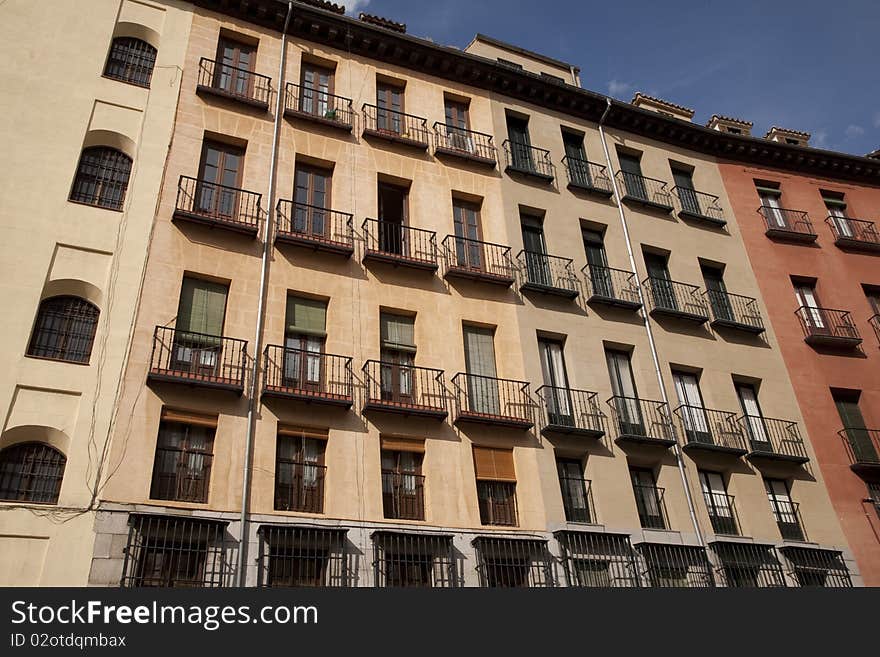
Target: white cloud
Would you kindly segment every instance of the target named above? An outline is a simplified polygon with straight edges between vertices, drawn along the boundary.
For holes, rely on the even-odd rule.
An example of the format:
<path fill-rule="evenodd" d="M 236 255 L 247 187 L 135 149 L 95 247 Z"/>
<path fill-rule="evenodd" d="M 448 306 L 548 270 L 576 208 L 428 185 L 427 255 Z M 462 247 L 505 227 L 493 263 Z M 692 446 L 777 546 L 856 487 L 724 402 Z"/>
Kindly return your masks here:
<path fill-rule="evenodd" d="M 845 135 L 851 139 L 859 137 L 865 134 L 865 129 L 859 125 L 851 124 L 845 129 Z"/>
<path fill-rule="evenodd" d="M 874 114 L 873 120 L 873 124 L 875 128 L 880 128 L 880 111 L 879 111 Z"/>
<path fill-rule="evenodd" d="M 625 95 L 633 88 L 632 84 L 614 79 L 608 83 L 608 94 L 613 97 L 620 98 Z"/>
<path fill-rule="evenodd" d="M 821 129 L 813 132 L 812 135 L 812 139 L 813 145 L 819 148 L 824 148 L 828 146 L 828 135 L 827 130 Z"/>
<path fill-rule="evenodd" d="M 343 4 L 345 5 L 346 9 L 346 13 L 352 15 L 356 15 L 360 11 L 366 8 L 369 4 L 371 0 L 344 0 Z"/>

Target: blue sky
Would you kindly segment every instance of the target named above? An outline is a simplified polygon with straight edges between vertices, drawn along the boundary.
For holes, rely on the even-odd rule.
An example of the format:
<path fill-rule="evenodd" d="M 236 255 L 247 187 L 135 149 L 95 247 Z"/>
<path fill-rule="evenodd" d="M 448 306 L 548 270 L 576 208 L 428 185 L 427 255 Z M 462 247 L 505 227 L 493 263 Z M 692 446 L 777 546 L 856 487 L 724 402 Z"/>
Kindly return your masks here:
<path fill-rule="evenodd" d="M 356 2 L 335 0 L 352 11 L 364 11 L 406 23 L 409 34 L 429 37 L 445 45 L 464 47 L 477 31 L 580 66 L 583 87 L 629 101 L 636 90 L 696 109 L 695 121 L 703 124 L 714 113 L 754 121 L 753 133 L 761 137 L 771 125 L 811 132 L 813 146 L 862 155 L 880 146 L 880 2 L 875 0 L 789 1 L 772 0 L 627 2 L 623 0 L 536 0 L 520 1 L 482 0 L 373 0 Z"/>

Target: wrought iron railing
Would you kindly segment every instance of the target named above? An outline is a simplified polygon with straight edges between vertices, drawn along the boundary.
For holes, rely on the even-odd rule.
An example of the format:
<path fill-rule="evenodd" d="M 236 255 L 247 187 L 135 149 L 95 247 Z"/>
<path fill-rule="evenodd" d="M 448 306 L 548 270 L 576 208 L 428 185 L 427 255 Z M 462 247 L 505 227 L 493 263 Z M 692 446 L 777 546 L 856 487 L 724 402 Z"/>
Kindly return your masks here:
<path fill-rule="evenodd" d="M 783 499 L 773 498 L 769 500 L 773 514 L 781 535 L 784 540 L 802 541 L 806 540 L 806 536 L 801 519 L 799 509 L 799 503 Z"/>
<path fill-rule="evenodd" d="M 243 340 L 177 329 L 172 327 L 156 326 L 155 330 L 150 363 L 150 375 L 155 377 L 179 379 L 209 384 L 243 389 L 247 364 L 247 341 Z"/>
<path fill-rule="evenodd" d="M 525 382 L 465 373 L 457 373 L 451 380 L 455 390 L 456 410 L 456 419 L 460 419 L 502 424 L 508 424 L 527 427 L 533 424 L 533 405 L 529 393 L 529 383 Z"/>
<path fill-rule="evenodd" d="M 310 87 L 287 82 L 285 97 L 285 113 L 297 115 L 316 120 L 350 130 L 353 126 L 354 120 L 354 112 L 351 99 L 333 94 Z"/>
<path fill-rule="evenodd" d="M 175 214 L 200 220 L 222 224 L 248 231 L 257 232 L 262 218 L 261 194 L 250 191 L 209 182 L 186 176 L 180 176 L 176 200 Z"/>
<path fill-rule="evenodd" d="M 869 429 L 861 427 L 849 427 L 837 432 L 843 442 L 851 463 L 857 465 L 880 466 L 880 429 Z"/>
<path fill-rule="evenodd" d="M 715 586 L 711 565 L 708 559 L 705 548 L 696 546 L 661 543 L 643 543 L 635 545 L 644 563 L 645 569 L 642 574 L 642 580 L 645 585 L 654 588 L 710 588 Z"/>
<path fill-rule="evenodd" d="M 665 489 L 653 486 L 633 484 L 633 490 L 641 526 L 646 529 L 669 529 L 668 517 L 664 499 Z"/>
<path fill-rule="evenodd" d="M 272 89 L 270 77 L 255 73 L 250 70 L 221 63 L 203 57 L 200 61 L 198 73 L 198 87 L 210 90 L 220 94 L 248 102 L 268 109 Z"/>
<path fill-rule="evenodd" d="M 544 423 L 544 427 L 551 430 L 588 432 L 598 434 L 604 433 L 606 416 L 600 410 L 597 393 L 591 391 L 545 385 L 536 389 L 536 394 L 541 401 Z"/>
<path fill-rule="evenodd" d="M 613 192 L 613 186 L 606 167 L 586 160 L 565 155 L 562 159 L 562 163 L 566 170 L 569 184 L 574 187 L 610 196 Z"/>
<path fill-rule="evenodd" d="M 478 501 L 481 524 L 486 525 L 518 526 L 518 519 L 516 497 L 516 484 L 512 482 L 477 480 L 477 487 Z"/>
<path fill-rule="evenodd" d="M 732 412 L 703 408 L 699 406 L 682 404 L 673 411 L 678 416 L 687 443 L 722 447 L 730 449 L 746 451 L 745 438 L 742 427 L 737 420 L 736 414 Z"/>
<path fill-rule="evenodd" d="M 402 141 L 425 148 L 429 147 L 429 130 L 425 118 L 365 103 L 362 107 L 364 122 L 364 133 Z"/>
<path fill-rule="evenodd" d="M 577 523 L 595 523 L 594 508 L 592 497 L 591 481 L 581 477 L 560 476 L 559 478 L 566 521 Z"/>
<path fill-rule="evenodd" d="M 505 169 L 550 180 L 554 179 L 554 169 L 549 151 L 519 142 L 508 140 L 503 141 L 506 163 Z"/>
<path fill-rule="evenodd" d="M 766 231 L 770 233 L 792 233 L 805 238 L 815 238 L 815 233 L 807 212 L 803 211 L 763 205 L 757 209 L 764 219 Z"/>
<path fill-rule="evenodd" d="M 339 526 L 331 527 L 312 525 L 264 525 L 258 528 L 259 543 L 257 583 L 261 587 L 343 587 L 352 585 L 352 565 L 348 563 L 346 534 L 348 530 Z"/>
<path fill-rule="evenodd" d="M 640 586 L 635 555 L 628 534 L 605 533 L 588 531 L 561 530 L 554 533 L 561 547 L 561 557 L 569 586 L 586 587 L 613 588 L 619 587 L 628 588 Z"/>
<path fill-rule="evenodd" d="M 513 282 L 516 270 L 510 252 L 510 247 L 451 235 L 446 235 L 441 244 L 446 264 L 446 275 L 458 275 L 495 278 L 505 282 Z"/>
<path fill-rule="evenodd" d="M 371 533 L 374 549 L 374 567 L 376 586 L 385 588 L 418 587 L 451 588 L 459 586 L 460 584 L 452 535 L 427 532 L 380 530 Z"/>
<path fill-rule="evenodd" d="M 351 402 L 353 385 L 352 361 L 351 357 L 267 344 L 264 353 L 264 394 L 278 394 L 307 399 Z"/>
<path fill-rule="evenodd" d="M 743 429 L 751 450 L 757 454 L 774 455 L 802 460 L 808 459 L 804 443 L 800 435 L 797 423 L 792 421 L 753 415 L 744 415 L 737 418 L 738 422 Z"/>
<path fill-rule="evenodd" d="M 756 299 L 747 296 L 730 293 L 726 291 L 714 290 L 706 290 L 704 294 L 711 312 L 711 321 L 729 325 L 738 325 L 752 329 L 756 332 L 764 330 L 763 319 Z"/>
<path fill-rule="evenodd" d="M 418 412 L 443 415 L 447 412 L 445 383 L 443 370 L 421 367 L 400 363 L 375 360 L 366 360 L 362 369 L 365 378 L 366 392 L 365 407 L 413 413 Z"/>
<path fill-rule="evenodd" d="M 150 495 L 152 499 L 199 503 L 207 503 L 213 455 L 210 442 L 207 447 L 199 449 L 192 444 L 185 449 L 165 446 L 157 446 L 154 464 Z"/>
<path fill-rule="evenodd" d="M 848 311 L 814 307 L 801 306 L 796 312 L 806 339 L 818 339 L 839 340 L 849 342 L 861 342 L 860 334 Z"/>
<path fill-rule="evenodd" d="M 688 187 L 676 186 L 671 189 L 678 203 L 679 214 L 706 220 L 713 223 L 721 225 L 726 223 L 723 210 L 719 203 L 719 197 L 715 195 L 698 191 Z"/>
<path fill-rule="evenodd" d="M 735 497 L 719 491 L 709 490 L 704 490 L 703 495 L 711 525 L 715 534 L 729 535 L 736 536 L 740 535 L 739 523 L 734 502 Z"/>
<path fill-rule="evenodd" d="M 832 215 L 829 215 L 825 220 L 832 230 L 835 240 L 844 243 L 859 243 L 876 248 L 880 248 L 880 232 L 877 228 L 875 222 L 870 221 Z"/>
<path fill-rule="evenodd" d="M 276 206 L 277 219 L 276 238 L 282 239 L 292 239 L 299 242 L 333 246 L 346 249 L 353 249 L 353 227 L 351 214 L 317 206 L 281 199 Z"/>
<path fill-rule="evenodd" d="M 635 201 L 639 203 L 646 203 L 668 211 L 673 210 L 673 202 L 672 195 L 667 188 L 667 183 L 661 180 L 651 178 L 621 170 L 617 172 L 615 176 L 623 191 L 622 199 Z"/>
<path fill-rule="evenodd" d="M 664 402 L 625 396 L 613 396 L 607 402 L 611 409 L 613 423 L 616 429 L 618 438 L 653 440 L 665 442 L 674 441 L 675 437 L 671 416 L 668 405 Z"/>
<path fill-rule="evenodd" d="M 438 265 L 438 251 L 436 233 L 432 231 L 410 227 L 398 223 L 367 218 L 362 225 L 363 237 L 365 241 L 365 257 L 376 257 L 380 259 L 412 264 L 435 269 Z"/>
<path fill-rule="evenodd" d="M 319 514 L 323 512 L 326 466 L 308 462 L 280 461 L 276 464 L 275 491 L 275 510 L 292 511 Z"/>
<path fill-rule="evenodd" d="M 561 291 L 570 296 L 576 296 L 579 292 L 579 281 L 572 265 L 574 260 L 548 254 L 523 250 L 516 257 L 522 279 L 523 286 L 539 289 L 553 289 Z"/>
<path fill-rule="evenodd" d="M 453 126 L 436 121 L 433 126 L 435 138 L 435 152 L 455 155 L 479 160 L 494 164 L 497 158 L 496 149 L 493 143 L 493 137 L 487 134 Z"/>
<path fill-rule="evenodd" d="M 613 300 L 631 305 L 641 305 L 637 280 L 635 274 L 629 271 L 597 265 L 589 264 L 582 268 L 587 288 L 588 299 L 594 297 L 601 299 Z"/>
<path fill-rule="evenodd" d="M 654 311 L 687 315 L 706 320 L 709 320 L 709 309 L 699 287 L 692 285 L 663 278 L 648 277 L 642 283 L 645 289 L 649 308 Z"/>
<path fill-rule="evenodd" d="M 710 545 L 719 562 L 720 579 L 726 587 L 737 588 L 777 588 L 786 586 L 781 562 L 773 546 L 730 541 L 716 541 Z"/>
<path fill-rule="evenodd" d="M 425 520 L 424 485 L 425 477 L 419 474 L 382 470 L 382 493 L 384 517 L 390 519 Z"/>

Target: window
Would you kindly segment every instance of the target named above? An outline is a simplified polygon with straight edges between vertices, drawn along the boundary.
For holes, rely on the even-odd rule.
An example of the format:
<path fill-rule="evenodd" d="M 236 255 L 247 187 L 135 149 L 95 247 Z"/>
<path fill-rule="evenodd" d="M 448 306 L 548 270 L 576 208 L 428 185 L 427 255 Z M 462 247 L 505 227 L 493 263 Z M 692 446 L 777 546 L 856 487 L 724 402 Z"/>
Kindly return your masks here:
<path fill-rule="evenodd" d="M 745 420 L 751 447 L 753 451 L 771 452 L 773 451 L 768 430 L 765 424 L 762 412 L 758 400 L 758 393 L 755 385 L 744 383 L 736 383 L 735 386 Z"/>
<path fill-rule="evenodd" d="M 511 153 L 510 152 L 511 164 L 514 168 L 525 171 L 531 171 L 535 170 L 535 166 L 532 153 L 527 119 L 507 115 L 506 120 Z"/>
<path fill-rule="evenodd" d="M 413 404 L 415 395 L 413 366 L 417 349 L 414 337 L 414 317 L 382 312 L 380 316 L 380 332 L 381 348 L 380 352 L 381 368 L 381 399 L 398 403 Z"/>
<path fill-rule="evenodd" d="M 343 587 L 349 585 L 345 550 L 346 529 L 297 526 L 262 525 L 258 531 L 260 542 L 258 585 L 262 587 Z"/>
<path fill-rule="evenodd" d="M 227 285 L 189 277 L 184 277 L 182 284 L 177 314 L 171 370 L 181 372 L 188 372 L 209 378 L 219 376 L 227 364 L 222 363 L 223 344 L 222 339 L 225 312 L 228 289 Z"/>
<path fill-rule="evenodd" d="M 765 218 L 770 228 L 788 228 L 788 222 L 780 204 L 781 191 L 778 184 L 774 183 L 756 181 L 756 187 L 764 212 Z"/>
<path fill-rule="evenodd" d="M 849 390 L 832 390 L 832 395 L 845 432 L 850 453 L 855 463 L 880 463 L 880 455 L 862 414 L 859 406 L 860 392 Z"/>
<path fill-rule="evenodd" d="M 103 75 L 107 77 L 144 87 L 149 87 L 155 63 L 157 51 L 153 46 L 137 38 L 123 37 L 118 37 L 113 39 Z"/>
<path fill-rule="evenodd" d="M 612 272 L 609 268 L 604 243 L 603 233 L 597 230 L 582 228 L 582 236 L 592 289 L 592 295 L 613 299 L 617 297 Z"/>
<path fill-rule="evenodd" d="M 673 370 L 672 375 L 680 407 L 680 415 L 686 433 L 687 441 L 691 443 L 713 444 L 713 440 L 708 417 L 704 405 L 697 376 L 692 373 Z"/>
<path fill-rule="evenodd" d="M 28 356 L 85 364 L 89 362 L 98 321 L 99 310 L 86 300 L 72 296 L 58 296 L 45 299 L 40 303 L 35 324 L 27 352 Z"/>
<path fill-rule="evenodd" d="M 790 138 L 785 138 L 785 143 L 789 145 L 800 145 L 800 141 L 796 139 Z"/>
<path fill-rule="evenodd" d="M 569 586 L 590 587 L 635 587 L 640 586 L 633 552 L 628 535 L 578 531 L 561 531 L 556 533 L 561 549 L 561 555 Z"/>
<path fill-rule="evenodd" d="M 668 256 L 656 253 L 643 251 L 643 256 L 650 281 L 650 286 L 649 290 L 655 307 L 665 309 L 678 310 L 679 306 L 675 288 L 668 269 Z"/>
<path fill-rule="evenodd" d="M 240 197 L 239 192 L 243 166 L 244 150 L 238 147 L 218 142 L 206 141 L 203 145 L 199 170 L 199 182 L 197 186 L 197 208 L 199 213 L 228 219 L 236 217 L 238 213 Z"/>
<path fill-rule="evenodd" d="M 380 587 L 439 587 L 446 588 L 458 586 L 452 539 L 451 535 L 420 534 L 405 532 L 379 531 L 372 534 L 375 554 L 376 585 Z"/>
<path fill-rule="evenodd" d="M 716 541 L 711 545 L 721 565 L 720 570 L 725 586 L 735 588 L 751 588 L 784 587 L 785 583 L 781 564 L 773 546 L 745 543 Z"/>
<path fill-rule="evenodd" d="M 693 171 L 673 166 L 671 169 L 675 186 L 683 211 L 695 215 L 702 215 L 704 214 L 700 206 L 699 199 L 693 185 Z"/>
<path fill-rule="evenodd" d="M 217 418 L 163 410 L 163 418 L 160 424 L 153 470 L 150 498 L 156 499 L 198 503 L 207 503 L 213 455 L 213 446 Z"/>
<path fill-rule="evenodd" d="M 727 293 L 726 287 L 723 278 L 723 268 L 712 266 L 701 263 L 701 270 L 713 314 L 716 320 L 722 320 L 735 321 L 735 317 L 730 298 Z"/>
<path fill-rule="evenodd" d="M 406 441 L 383 438 L 381 456 L 383 507 L 385 517 L 394 519 L 425 520 L 424 495 L 424 477 L 422 473 L 422 464 L 424 443 L 420 441 Z"/>
<path fill-rule="evenodd" d="M 798 505 L 792 501 L 788 484 L 785 480 L 765 478 L 764 483 L 770 505 L 782 537 L 787 540 L 804 541 L 805 537 L 799 519 Z"/>
<path fill-rule="evenodd" d="M 613 406 L 615 413 L 618 430 L 621 435 L 647 435 L 635 383 L 631 367 L 630 356 L 627 352 L 612 350 L 606 350 L 606 361 L 614 399 Z"/>
<path fill-rule="evenodd" d="M 643 543 L 637 546 L 647 566 L 647 584 L 651 587 L 678 587 L 701 588 L 714 586 L 710 563 L 704 549 L 698 547 L 667 544 Z"/>
<path fill-rule="evenodd" d="M 446 146 L 468 153 L 474 153 L 475 145 L 473 137 L 470 133 L 469 112 L 469 107 L 467 103 L 444 97 L 445 120 L 447 139 Z"/>
<path fill-rule="evenodd" d="M 526 273 L 528 282 L 544 286 L 552 286 L 554 282 L 550 262 L 548 258 L 541 217 L 521 212 L 520 218 L 524 252 L 526 263 Z"/>
<path fill-rule="evenodd" d="M 700 470 L 699 477 L 702 491 L 713 530 L 716 534 L 739 535 L 732 504 L 732 499 L 727 493 L 723 475 L 719 473 Z"/>
<path fill-rule="evenodd" d="M 642 174 L 640 163 L 640 156 L 627 153 L 617 152 L 618 159 L 624 182 L 625 190 L 625 195 L 643 200 L 648 200 L 648 194 L 645 180 Z"/>
<path fill-rule="evenodd" d="M 378 246 L 380 252 L 398 255 L 409 255 L 411 246 L 407 241 L 409 236 L 405 229 L 408 219 L 408 189 L 404 187 L 380 182 L 377 189 L 379 221 L 378 228 Z"/>
<path fill-rule="evenodd" d="M 823 309 L 816 293 L 814 282 L 800 281 L 802 282 L 794 282 L 794 288 L 795 294 L 798 304 L 803 310 L 798 313 L 801 318 L 806 324 L 809 332 L 823 332 L 831 323 L 826 316 L 825 310 Z"/>
<path fill-rule="evenodd" d="M 122 210 L 131 170 L 132 159 L 120 151 L 107 147 L 99 146 L 84 149 L 81 155 L 69 200 L 76 202 L 114 210 Z"/>
<path fill-rule="evenodd" d="M 518 523 L 515 494 L 516 482 L 512 450 L 473 446 L 473 450 L 480 518 L 482 524 L 489 525 L 516 526 Z"/>
<path fill-rule="evenodd" d="M 851 587 L 852 583 L 850 575 L 841 552 L 832 550 L 786 546 L 779 550 L 783 553 L 790 565 L 792 574 L 800 587 Z"/>
<path fill-rule="evenodd" d="M 322 300 L 293 296 L 288 296 L 285 325 L 285 347 L 282 385 L 293 389 L 319 392 L 324 391 L 328 384 L 325 370 L 326 362 L 322 356 L 324 352 L 326 332 L 325 333 L 327 303 Z"/>
<path fill-rule="evenodd" d="M 406 125 L 402 115 L 404 111 L 404 92 L 403 88 L 386 83 L 378 82 L 377 87 L 377 130 L 397 134 L 405 132 Z"/>
<path fill-rule="evenodd" d="M 300 111 L 320 117 L 334 118 L 335 110 L 331 107 L 330 98 L 334 91 L 334 70 L 305 61 L 302 61 Z"/>
<path fill-rule="evenodd" d="M 298 164 L 294 176 L 294 199 L 292 231 L 323 239 L 331 239 L 330 204 L 332 174 L 329 170 Z"/>
<path fill-rule="evenodd" d="M 575 426 L 574 412 L 564 359 L 563 344 L 558 341 L 542 338 L 537 341 L 544 385 L 548 387 L 546 399 L 549 424 L 561 426 Z"/>
<path fill-rule="evenodd" d="M 848 218 L 846 210 L 847 206 L 842 193 L 821 191 L 822 199 L 828 211 L 830 220 L 832 220 L 837 237 L 844 238 L 853 238 L 855 235 L 854 227 Z"/>
<path fill-rule="evenodd" d="M 221 38 L 218 43 L 217 64 L 214 75 L 214 87 L 234 95 L 248 98 L 254 96 L 254 78 L 252 74 L 254 70 L 256 51 L 256 46 L 239 42 L 228 38 Z"/>
<path fill-rule="evenodd" d="M 496 371 L 494 345 L 494 329 L 465 325 L 463 329 L 468 391 L 468 402 L 469 410 L 478 413 L 490 415 L 499 415 L 501 411 L 500 394 Z"/>
<path fill-rule="evenodd" d="M 865 289 L 866 298 L 870 309 L 873 315 L 880 316 L 880 290 L 873 288 Z"/>
<path fill-rule="evenodd" d="M 728 126 L 726 129 L 727 133 L 734 134 L 738 135 L 743 133 L 741 129 L 736 127 Z"/>
<path fill-rule="evenodd" d="M 52 504 L 57 503 L 67 458 L 59 451 L 47 444 L 35 442 L 27 442 L 13 445 L 0 451 L 0 500 Z"/>
<path fill-rule="evenodd" d="M 589 523 L 593 521 L 591 511 L 589 483 L 585 478 L 582 459 L 557 458 L 557 471 L 560 483 L 566 520 L 570 522 Z"/>
<path fill-rule="evenodd" d="M 664 510 L 663 495 L 663 490 L 657 488 L 654 472 L 650 469 L 638 468 L 630 468 L 630 474 L 638 512 L 642 528 L 652 529 L 667 529 Z"/>
<path fill-rule="evenodd" d="M 281 427 L 277 433 L 276 452 L 275 510 L 294 511 L 312 513 L 323 513 L 324 483 L 326 468 L 324 464 L 327 433 L 304 429 Z"/>
<path fill-rule="evenodd" d="M 482 235 L 480 220 L 480 208 L 477 204 L 454 198 L 453 203 L 453 212 L 456 254 L 455 252 L 455 263 L 457 267 L 482 271 L 486 269 L 484 249 L 481 243 Z"/>
<path fill-rule="evenodd" d="M 563 130 L 562 135 L 564 149 L 570 180 L 573 183 L 590 187 L 592 184 L 591 174 L 588 164 L 582 135 L 576 134 Z"/>
<path fill-rule="evenodd" d="M 477 569 L 482 587 L 499 588 L 516 587 L 551 587 L 555 584 L 552 571 L 551 558 L 547 550 L 546 541 L 525 539 L 508 539 L 491 537 L 479 537 L 472 542 L 477 552 Z"/>

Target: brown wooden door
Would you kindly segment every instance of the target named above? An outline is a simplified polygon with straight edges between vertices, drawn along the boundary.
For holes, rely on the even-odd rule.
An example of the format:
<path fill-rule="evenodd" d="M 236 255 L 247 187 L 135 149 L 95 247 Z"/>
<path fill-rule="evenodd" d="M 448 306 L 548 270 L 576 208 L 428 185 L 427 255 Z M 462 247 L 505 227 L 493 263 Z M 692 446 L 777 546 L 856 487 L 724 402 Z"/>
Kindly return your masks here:
<path fill-rule="evenodd" d="M 328 117 L 334 108 L 330 97 L 334 90 L 334 72 L 330 69 L 304 62 L 302 70 L 300 94 L 300 111 L 322 117 Z"/>
<path fill-rule="evenodd" d="M 249 98 L 253 96 L 254 77 L 252 73 L 254 69 L 256 50 L 255 46 L 228 39 L 221 39 L 218 44 L 218 52 L 216 60 L 214 86 L 231 94 Z"/>
<path fill-rule="evenodd" d="M 332 177 L 328 170 L 305 166 L 298 166 L 295 173 L 294 196 L 294 209 L 292 221 L 292 231 L 322 238 L 329 238 L 331 232 L 330 203 Z"/>
<path fill-rule="evenodd" d="M 456 266 L 481 271 L 485 269 L 483 248 L 480 242 L 482 238 L 479 213 L 479 207 L 474 204 L 456 199 L 453 206 L 455 235 L 456 239 Z"/>
<path fill-rule="evenodd" d="M 229 219 L 237 216 L 239 204 L 239 188 L 241 184 L 244 152 L 241 148 L 217 142 L 206 141 L 203 145 L 199 173 L 199 182 L 197 186 L 195 203 L 198 213 Z"/>
<path fill-rule="evenodd" d="M 378 84 L 377 89 L 377 130 L 401 135 L 405 127 L 403 122 L 404 102 L 403 89 L 385 84 Z"/>

